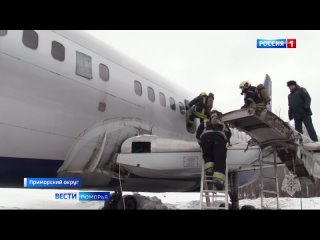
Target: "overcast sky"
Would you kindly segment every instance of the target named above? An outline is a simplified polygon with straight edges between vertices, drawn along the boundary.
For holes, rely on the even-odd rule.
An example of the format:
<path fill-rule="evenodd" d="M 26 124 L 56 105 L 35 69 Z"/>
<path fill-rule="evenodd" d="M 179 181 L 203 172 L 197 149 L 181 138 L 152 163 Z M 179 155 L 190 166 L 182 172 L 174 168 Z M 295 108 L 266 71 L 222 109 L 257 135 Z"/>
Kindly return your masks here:
<path fill-rule="evenodd" d="M 175 31 L 171 30 L 165 31 L 156 30 L 152 31 L 116 30 L 107 30 L 105 31 L 88 31 L 88 32 L 119 51 L 142 63 L 149 68 L 197 95 L 202 91 L 213 92 L 215 96 L 215 105 L 223 112 L 239 109 L 243 104 L 243 97 L 240 93 L 239 85 L 241 81 L 248 80 L 255 86 L 264 81 L 265 74 L 269 74 L 273 84 L 273 112 L 288 122 L 288 95 L 289 91 L 286 85 L 287 80 L 296 80 L 299 85 L 307 89 L 312 99 L 311 108 L 313 112 L 313 121 L 318 135 L 320 135 L 320 44 L 320 31 L 208 31 Z M 297 38 L 297 49 L 256 49 L 256 38 L 269 38 L 273 39 L 286 38 Z"/>

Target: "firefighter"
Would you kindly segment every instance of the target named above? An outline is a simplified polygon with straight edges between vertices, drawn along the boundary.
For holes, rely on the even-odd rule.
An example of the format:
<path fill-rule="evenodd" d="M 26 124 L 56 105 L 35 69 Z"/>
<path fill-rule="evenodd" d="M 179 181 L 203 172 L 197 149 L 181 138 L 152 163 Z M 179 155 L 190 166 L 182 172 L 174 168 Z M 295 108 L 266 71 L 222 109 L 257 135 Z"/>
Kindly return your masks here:
<path fill-rule="evenodd" d="M 267 104 L 269 104 L 271 100 L 270 96 L 269 95 L 265 89 L 263 84 L 259 84 L 257 87 L 251 86 L 250 82 L 246 81 L 242 81 L 239 86 L 242 91 L 240 95 L 244 95 L 244 104 L 241 108 L 241 109 L 246 108 L 253 108 L 258 110 L 262 110 L 266 109 Z"/>
<path fill-rule="evenodd" d="M 290 90 L 290 94 L 288 95 L 289 111 L 288 110 L 289 120 L 290 120 L 294 119 L 295 123 L 295 128 L 298 132 L 303 133 L 302 126 L 302 122 L 304 123 L 311 139 L 312 140 L 316 142 L 318 139 L 317 135 L 314 129 L 311 117 L 312 113 L 310 106 L 311 102 L 311 98 L 309 94 L 305 88 L 299 86 L 296 82 L 292 80 L 287 82 L 287 85 Z"/>
<path fill-rule="evenodd" d="M 191 112 L 188 121 L 188 127 L 192 127 L 194 123 L 195 118 L 199 118 L 201 122 L 209 117 L 211 109 L 213 105 L 214 96 L 213 93 L 209 93 L 209 95 L 208 95 L 204 92 L 202 92 L 202 93 L 191 101 L 188 106 Z"/>
<path fill-rule="evenodd" d="M 222 114 L 215 110 L 211 112 L 210 118 L 205 120 L 201 122 L 197 130 L 196 136 L 199 143 L 202 148 L 203 158 L 205 162 L 204 168 L 206 176 L 210 176 L 213 180 L 213 184 L 216 190 L 222 190 L 224 189 L 226 165 L 227 149 L 227 144 L 231 137 L 231 132 L 222 121 L 221 118 Z"/>

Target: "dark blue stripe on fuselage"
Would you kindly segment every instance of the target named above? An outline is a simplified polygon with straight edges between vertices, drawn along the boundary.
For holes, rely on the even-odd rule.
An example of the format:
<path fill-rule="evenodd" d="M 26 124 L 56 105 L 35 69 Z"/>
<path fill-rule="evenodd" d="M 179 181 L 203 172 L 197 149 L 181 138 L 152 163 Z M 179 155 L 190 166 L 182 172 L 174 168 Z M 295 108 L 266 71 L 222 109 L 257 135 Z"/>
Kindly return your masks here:
<path fill-rule="evenodd" d="M 64 160 L 50 160 L 40 159 L 18 158 L 4 157 L 0 157 L 0 187 L 23 187 L 23 182 L 24 178 L 30 177 L 39 178 L 52 178 L 57 177 L 57 171 L 62 164 Z"/>
<path fill-rule="evenodd" d="M 0 187 L 23 187 L 24 178 L 52 178 L 57 177 L 57 172 L 60 167 L 63 163 L 63 160 L 52 160 L 40 159 L 20 158 L 4 157 L 0 157 Z M 239 172 L 239 187 L 246 185 L 256 180 L 259 175 L 259 171 L 249 171 Z M 108 187 L 116 187 L 119 183 L 117 179 L 109 183 Z M 130 178 L 138 178 L 145 179 L 131 173 Z M 173 179 L 149 179 L 150 180 L 166 180 L 168 181 Z M 192 181 L 197 181 L 200 179 L 189 179 Z M 175 179 L 176 182 L 179 179 Z M 183 178 L 181 181 L 185 181 Z M 145 180 L 148 180 L 146 177 Z"/>

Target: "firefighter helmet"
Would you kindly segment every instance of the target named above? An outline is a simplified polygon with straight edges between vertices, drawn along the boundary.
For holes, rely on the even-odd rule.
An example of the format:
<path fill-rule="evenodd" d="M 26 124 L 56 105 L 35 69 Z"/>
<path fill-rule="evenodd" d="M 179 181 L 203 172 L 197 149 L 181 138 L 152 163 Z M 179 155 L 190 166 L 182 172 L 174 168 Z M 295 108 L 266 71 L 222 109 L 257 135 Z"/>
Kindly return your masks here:
<path fill-rule="evenodd" d="M 246 81 L 244 81 L 240 83 L 239 88 L 241 89 L 245 89 L 251 86 L 250 82 Z"/>

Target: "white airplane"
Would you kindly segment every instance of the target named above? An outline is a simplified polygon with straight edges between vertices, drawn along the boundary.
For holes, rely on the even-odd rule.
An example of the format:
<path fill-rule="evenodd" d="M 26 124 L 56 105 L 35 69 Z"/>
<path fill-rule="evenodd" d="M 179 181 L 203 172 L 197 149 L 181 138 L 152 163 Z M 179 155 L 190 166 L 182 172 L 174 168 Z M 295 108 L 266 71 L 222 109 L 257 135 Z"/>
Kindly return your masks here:
<path fill-rule="evenodd" d="M 22 187 L 24 177 L 81 177 L 85 188 L 101 188 L 107 190 L 119 190 L 120 180 L 123 191 L 169 192 L 199 191 L 200 181 L 200 172 L 202 161 L 201 150 L 195 140 L 195 125 L 190 131 L 186 127 L 186 104 L 195 96 L 116 51 L 86 33 L 78 31 L 35 30 L 0 30 L 0 134 L 1 138 L 0 151 L 0 187 Z M 228 169 L 232 172 L 249 169 L 259 159 L 260 149 L 256 146 L 250 147 L 245 151 L 250 136 L 232 128 L 232 147 L 228 147 Z M 257 178 L 258 172 L 240 171 L 239 184 L 244 186 Z"/>

